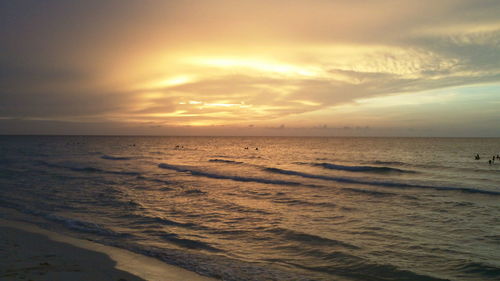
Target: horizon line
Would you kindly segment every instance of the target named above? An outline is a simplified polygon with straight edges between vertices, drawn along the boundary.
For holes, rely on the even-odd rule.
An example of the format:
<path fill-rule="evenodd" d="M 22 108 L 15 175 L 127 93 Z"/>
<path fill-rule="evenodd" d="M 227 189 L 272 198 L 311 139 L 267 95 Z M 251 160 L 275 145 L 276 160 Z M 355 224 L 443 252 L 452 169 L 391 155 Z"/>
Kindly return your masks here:
<path fill-rule="evenodd" d="M 172 135 L 150 134 L 1 134 L 0 132 L 0 137 L 46 137 L 115 137 L 217 137 L 240 138 L 257 138 L 261 137 L 278 138 L 459 138 L 463 139 L 486 138 L 496 138 L 500 139 L 500 136 L 382 136 L 378 135 L 370 136 L 355 135 L 349 136 L 343 135 L 335 136 L 313 135 L 309 136 L 297 135 L 280 136 L 274 135 Z"/>

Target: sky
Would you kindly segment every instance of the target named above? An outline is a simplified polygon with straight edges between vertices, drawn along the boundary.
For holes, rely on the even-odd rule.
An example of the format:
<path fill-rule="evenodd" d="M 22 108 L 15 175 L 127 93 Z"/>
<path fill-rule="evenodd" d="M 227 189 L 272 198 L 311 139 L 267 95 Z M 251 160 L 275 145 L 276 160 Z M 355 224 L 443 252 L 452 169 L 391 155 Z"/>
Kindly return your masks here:
<path fill-rule="evenodd" d="M 154 1 L 111 0 L 105 1 L 83 0 L 65 1 L 13 0 L 0 2 L 0 134 L 109 134 L 132 135 L 225 135 L 320 136 L 415 136 L 500 137 L 500 0 L 257 0 L 184 0 Z"/>

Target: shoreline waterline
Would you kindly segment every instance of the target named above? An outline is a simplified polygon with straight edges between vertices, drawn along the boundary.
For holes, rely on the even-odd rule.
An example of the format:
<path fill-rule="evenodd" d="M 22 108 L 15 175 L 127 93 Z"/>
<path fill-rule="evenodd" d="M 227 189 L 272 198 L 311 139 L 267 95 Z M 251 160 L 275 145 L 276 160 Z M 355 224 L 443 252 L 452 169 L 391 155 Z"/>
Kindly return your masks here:
<path fill-rule="evenodd" d="M 101 281 L 115 280 L 138 281 L 160 281 L 164 280 L 175 281 L 191 280 L 196 281 L 216 281 L 217 279 L 206 277 L 179 267 L 167 264 L 161 261 L 123 249 L 97 243 L 92 241 L 81 239 L 50 231 L 29 223 L 0 218 L 0 236 L 2 240 L 0 247 L 5 262 L 0 263 L 0 277 L 9 280 L 29 280 L 31 276 L 38 280 L 51 280 L 63 277 L 69 280 L 88 280 Z"/>

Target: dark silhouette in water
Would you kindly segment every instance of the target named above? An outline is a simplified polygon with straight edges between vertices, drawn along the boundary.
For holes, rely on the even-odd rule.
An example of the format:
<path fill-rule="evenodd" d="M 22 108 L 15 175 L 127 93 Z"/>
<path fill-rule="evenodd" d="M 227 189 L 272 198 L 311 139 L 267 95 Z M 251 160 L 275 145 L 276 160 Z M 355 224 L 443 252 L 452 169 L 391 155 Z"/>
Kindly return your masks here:
<path fill-rule="evenodd" d="M 489 165 L 493 164 L 492 163 L 492 160 L 489 160 Z"/>
<path fill-rule="evenodd" d="M 479 160 L 480 158 L 479 154 L 476 154 L 475 159 L 475 160 Z"/>

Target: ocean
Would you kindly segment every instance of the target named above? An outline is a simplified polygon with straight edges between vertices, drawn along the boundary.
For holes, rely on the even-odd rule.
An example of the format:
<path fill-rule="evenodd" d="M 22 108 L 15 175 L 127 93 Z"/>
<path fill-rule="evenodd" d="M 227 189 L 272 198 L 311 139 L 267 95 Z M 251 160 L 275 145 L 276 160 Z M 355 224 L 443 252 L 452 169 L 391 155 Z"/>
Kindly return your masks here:
<path fill-rule="evenodd" d="M 479 280 L 500 280 L 500 158 L 489 165 L 493 155 L 500 154 L 500 138 L 334 138 L 270 137 L 113 137 L 96 136 L 0 136 L 0 207 L 15 209 L 25 214 L 22 218 L 50 230 L 138 252 L 199 273 L 229 281 L 250 280 Z"/>

